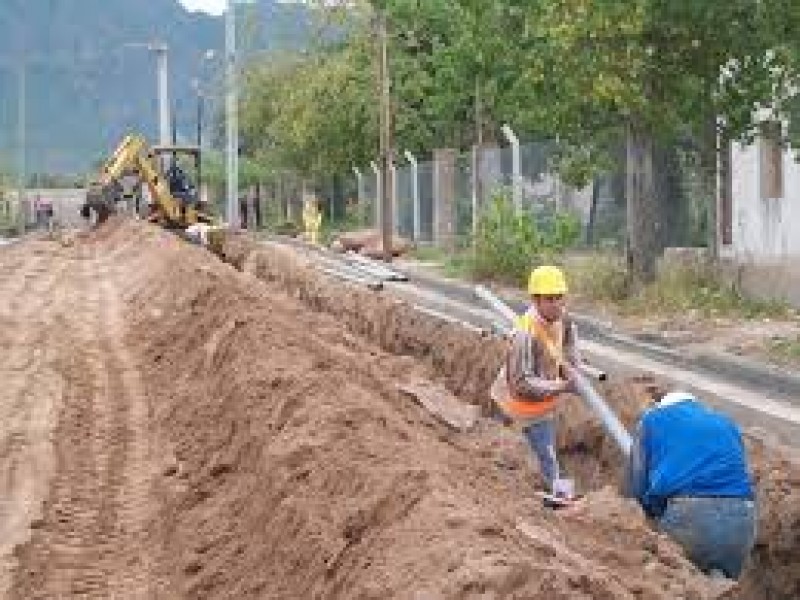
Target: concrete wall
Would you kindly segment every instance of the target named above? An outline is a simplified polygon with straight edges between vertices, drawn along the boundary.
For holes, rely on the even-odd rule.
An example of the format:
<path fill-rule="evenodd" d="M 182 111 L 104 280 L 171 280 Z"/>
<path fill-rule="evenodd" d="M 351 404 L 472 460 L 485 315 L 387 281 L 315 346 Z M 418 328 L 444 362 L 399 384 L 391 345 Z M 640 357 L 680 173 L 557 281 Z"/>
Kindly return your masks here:
<path fill-rule="evenodd" d="M 732 242 L 729 246 L 720 243 L 719 254 L 726 271 L 746 292 L 766 297 L 787 299 L 800 307 L 800 166 L 795 161 L 794 152 L 788 151 L 783 152 L 783 198 L 762 198 L 761 176 L 763 176 L 759 151 L 759 141 L 751 145 L 744 146 L 734 143 L 731 156 L 732 178 Z"/>
<path fill-rule="evenodd" d="M 25 201 L 23 208 L 27 224 L 35 224 L 34 203 L 37 197 L 43 200 L 48 200 L 52 203 L 54 220 L 55 224 L 67 227 L 73 227 L 80 226 L 83 222 L 79 212 L 81 205 L 85 202 L 86 189 L 27 189 L 25 195 Z"/>
<path fill-rule="evenodd" d="M 733 235 L 732 246 L 722 246 L 726 256 L 749 260 L 800 257 L 800 165 L 796 164 L 790 151 L 784 152 L 783 162 L 784 180 L 784 198 L 761 199 L 760 163 L 758 143 L 744 147 L 734 144 L 732 156 Z"/>

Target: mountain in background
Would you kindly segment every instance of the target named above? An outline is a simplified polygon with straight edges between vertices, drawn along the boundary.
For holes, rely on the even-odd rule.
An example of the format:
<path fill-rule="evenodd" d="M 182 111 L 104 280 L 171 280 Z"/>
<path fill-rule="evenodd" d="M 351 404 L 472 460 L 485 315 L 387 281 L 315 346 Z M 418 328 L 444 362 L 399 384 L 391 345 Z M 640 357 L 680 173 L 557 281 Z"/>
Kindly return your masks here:
<path fill-rule="evenodd" d="M 224 39 L 224 18 L 186 10 L 175 0 L 146 0 L 138 3 L 127 0 L 1 0 L 0 11 L 0 89 L 0 169 L 13 170 L 16 164 L 20 62 L 26 62 L 27 172 L 71 173 L 86 172 L 94 161 L 107 155 L 126 131 L 137 131 L 157 141 L 157 98 L 154 54 L 143 48 L 124 45 L 159 40 L 169 45 L 170 98 L 181 136 L 195 139 L 197 98 L 191 80 L 198 78 L 211 96 L 209 114 L 221 106 Z M 309 35 L 309 16 L 305 6 L 264 0 L 253 6 L 241 6 L 237 12 L 240 43 L 251 51 L 303 46 Z M 201 60 L 208 48 L 216 50 L 213 61 Z"/>

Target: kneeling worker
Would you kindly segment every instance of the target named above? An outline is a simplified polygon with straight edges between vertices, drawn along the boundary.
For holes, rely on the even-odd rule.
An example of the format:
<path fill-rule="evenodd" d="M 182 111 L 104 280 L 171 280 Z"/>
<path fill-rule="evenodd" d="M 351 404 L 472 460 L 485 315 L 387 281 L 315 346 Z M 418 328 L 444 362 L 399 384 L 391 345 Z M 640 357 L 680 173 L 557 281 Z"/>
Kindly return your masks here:
<path fill-rule="evenodd" d="M 625 481 L 626 495 L 637 499 L 647 515 L 655 520 L 660 530 L 667 534 L 683 547 L 689 559 L 707 573 L 722 572 L 727 578 L 738 579 L 754 544 L 756 531 L 756 512 L 753 487 L 748 469 L 745 449 L 739 428 L 730 418 L 707 407 L 691 394 L 654 389 L 652 395 L 656 403 L 643 414 L 635 432 Z"/>
<path fill-rule="evenodd" d="M 542 474 L 549 491 L 553 492 L 553 485 L 561 476 L 555 448 L 556 440 L 554 413 L 560 395 L 574 391 L 571 376 L 573 367 L 579 365 L 576 329 L 565 312 L 566 278 L 558 267 L 548 265 L 535 268 L 530 275 L 528 290 L 532 301 L 530 309 L 518 319 L 507 360 L 493 387 L 492 395 L 505 415 L 521 428 L 527 442 L 538 459 Z"/>

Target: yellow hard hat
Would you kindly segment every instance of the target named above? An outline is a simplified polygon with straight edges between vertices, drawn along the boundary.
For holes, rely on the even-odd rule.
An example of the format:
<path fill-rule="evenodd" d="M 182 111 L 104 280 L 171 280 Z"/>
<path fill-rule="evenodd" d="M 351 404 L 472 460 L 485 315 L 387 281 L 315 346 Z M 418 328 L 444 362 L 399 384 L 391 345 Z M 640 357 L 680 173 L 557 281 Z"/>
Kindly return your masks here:
<path fill-rule="evenodd" d="M 531 272 L 528 285 L 528 291 L 530 295 L 561 295 L 566 294 L 568 290 L 565 276 L 560 268 L 550 265 L 544 265 L 536 268 Z"/>

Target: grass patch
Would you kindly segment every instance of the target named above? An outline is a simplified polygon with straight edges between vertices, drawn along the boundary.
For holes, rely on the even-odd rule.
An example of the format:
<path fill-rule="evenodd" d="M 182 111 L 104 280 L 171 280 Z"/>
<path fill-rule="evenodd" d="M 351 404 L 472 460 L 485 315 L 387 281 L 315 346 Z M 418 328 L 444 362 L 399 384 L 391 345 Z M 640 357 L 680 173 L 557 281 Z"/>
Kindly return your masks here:
<path fill-rule="evenodd" d="M 442 264 L 448 259 L 448 253 L 438 247 L 430 245 L 417 245 L 410 251 L 409 256 L 418 261 L 423 262 L 428 262 Z"/>
<path fill-rule="evenodd" d="M 767 353 L 770 359 L 781 364 L 800 364 L 800 335 L 793 338 L 782 338 L 770 340 L 767 345 Z"/>
<path fill-rule="evenodd" d="M 416 246 L 409 254 L 410 257 L 418 261 L 426 263 L 432 263 L 435 269 L 445 276 L 450 278 L 470 280 L 474 278 L 474 263 L 471 251 L 462 249 L 449 252 L 434 246 Z"/>
<path fill-rule="evenodd" d="M 622 303 L 629 298 L 631 288 L 630 279 L 623 261 L 615 254 L 596 254 L 573 257 L 566 261 L 565 270 L 572 294 L 592 301 L 604 303 Z"/>
<path fill-rule="evenodd" d="M 659 315 L 667 316 L 691 313 L 707 318 L 722 317 L 735 317 L 748 319 L 771 318 L 791 318 L 795 313 L 786 302 L 777 300 L 763 300 L 749 297 L 727 284 L 712 270 L 703 271 L 698 269 L 673 267 L 662 271 L 656 281 L 638 289 L 633 286 L 621 258 L 613 255 L 596 254 L 569 261 L 567 270 L 570 283 L 576 294 L 590 301 L 614 305 L 621 313 L 634 316 Z"/>
<path fill-rule="evenodd" d="M 748 297 L 732 286 L 724 283 L 718 275 L 712 272 L 704 273 L 690 269 L 674 268 L 660 274 L 656 282 L 646 286 L 627 300 L 623 305 L 622 309 L 638 314 L 657 312 L 669 314 L 676 314 L 694 311 L 705 317 L 738 317 L 747 319 L 772 318 L 790 318 L 793 312 L 787 302 L 776 300 L 764 300 Z"/>

